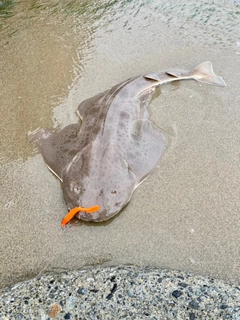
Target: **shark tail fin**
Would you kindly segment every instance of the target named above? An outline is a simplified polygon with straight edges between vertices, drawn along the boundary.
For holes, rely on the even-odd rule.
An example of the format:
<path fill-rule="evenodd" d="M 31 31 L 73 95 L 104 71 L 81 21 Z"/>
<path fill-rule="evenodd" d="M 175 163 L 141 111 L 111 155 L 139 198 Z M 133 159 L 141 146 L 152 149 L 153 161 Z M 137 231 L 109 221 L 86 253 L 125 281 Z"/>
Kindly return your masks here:
<path fill-rule="evenodd" d="M 226 84 L 222 77 L 218 76 L 217 76 L 214 74 L 211 62 L 207 61 L 202 63 L 195 68 L 192 73 L 192 78 L 198 81 L 209 84 L 220 86 L 226 86 Z"/>

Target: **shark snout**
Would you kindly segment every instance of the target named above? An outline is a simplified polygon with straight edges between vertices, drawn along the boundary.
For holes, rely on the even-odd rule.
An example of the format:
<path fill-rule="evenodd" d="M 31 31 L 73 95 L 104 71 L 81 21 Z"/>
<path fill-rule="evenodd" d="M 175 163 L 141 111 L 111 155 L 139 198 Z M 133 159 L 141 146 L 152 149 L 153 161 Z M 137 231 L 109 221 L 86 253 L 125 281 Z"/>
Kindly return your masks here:
<path fill-rule="evenodd" d="M 81 220 L 88 221 L 98 222 L 105 221 L 106 219 L 107 214 L 107 210 L 103 208 L 103 210 L 100 206 L 100 209 L 95 212 L 89 213 L 83 212 L 79 212 L 78 216 Z"/>

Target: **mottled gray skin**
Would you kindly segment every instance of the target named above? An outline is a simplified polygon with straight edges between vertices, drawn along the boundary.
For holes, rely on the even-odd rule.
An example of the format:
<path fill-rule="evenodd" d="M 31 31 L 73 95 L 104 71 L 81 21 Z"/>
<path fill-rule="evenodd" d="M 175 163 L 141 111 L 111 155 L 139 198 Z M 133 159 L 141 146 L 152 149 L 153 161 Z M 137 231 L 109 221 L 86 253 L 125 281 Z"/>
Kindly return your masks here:
<path fill-rule="evenodd" d="M 51 171 L 60 179 L 65 200 L 69 209 L 80 206 L 87 207 L 99 205 L 100 209 L 92 214 L 80 212 L 76 216 L 82 220 L 99 222 L 107 220 L 114 216 L 127 204 L 136 188 L 154 169 L 163 153 L 166 139 L 165 135 L 149 120 L 148 104 L 156 86 L 181 79 L 192 79 L 221 86 L 225 86 L 223 79 L 214 75 L 210 61 L 197 66 L 192 73 L 184 71 L 169 71 L 132 78 L 115 86 L 111 89 L 81 103 L 78 108 L 78 113 L 82 121 L 82 125 L 74 124 L 68 126 L 58 133 L 41 129 L 32 134 L 32 139 L 37 143 L 45 161 Z"/>

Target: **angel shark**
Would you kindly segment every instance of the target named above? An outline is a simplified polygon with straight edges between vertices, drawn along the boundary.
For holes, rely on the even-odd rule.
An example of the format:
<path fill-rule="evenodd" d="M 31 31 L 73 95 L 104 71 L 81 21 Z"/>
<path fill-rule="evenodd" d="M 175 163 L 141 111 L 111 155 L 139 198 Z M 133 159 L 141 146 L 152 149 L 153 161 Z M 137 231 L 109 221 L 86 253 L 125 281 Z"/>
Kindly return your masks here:
<path fill-rule="evenodd" d="M 156 166 L 164 151 L 166 140 L 166 135 L 149 120 L 148 105 L 152 94 L 157 86 L 174 81 L 192 79 L 206 83 L 221 86 L 226 86 L 224 80 L 213 73 L 212 64 L 208 61 L 199 65 L 191 72 L 174 70 L 148 74 L 131 78 L 106 91 L 84 101 L 80 104 L 77 111 L 82 121 L 81 125 L 77 123 L 69 125 L 58 133 L 45 129 L 38 129 L 31 136 L 37 145 L 49 169 L 58 177 L 61 182 L 64 197 L 69 210 L 78 207 L 88 207 L 97 205 L 99 209 L 95 212 L 78 212 L 76 215 L 79 219 L 98 222 L 108 220 L 119 212 L 130 200 L 134 191 L 150 174 Z"/>

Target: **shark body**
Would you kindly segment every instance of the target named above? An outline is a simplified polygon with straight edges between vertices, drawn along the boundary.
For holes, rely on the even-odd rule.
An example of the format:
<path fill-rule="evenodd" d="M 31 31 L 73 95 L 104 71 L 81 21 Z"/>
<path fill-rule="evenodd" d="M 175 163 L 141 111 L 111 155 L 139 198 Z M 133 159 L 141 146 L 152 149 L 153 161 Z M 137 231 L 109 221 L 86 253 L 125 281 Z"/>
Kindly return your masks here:
<path fill-rule="evenodd" d="M 41 129 L 32 134 L 32 138 L 36 143 L 48 167 L 61 181 L 63 193 L 67 206 L 69 210 L 76 207 L 88 207 L 98 205 L 100 209 L 92 213 L 80 212 L 76 215 L 79 219 L 98 222 L 108 220 L 119 212 L 130 200 L 134 191 L 149 175 L 156 166 L 164 151 L 166 140 L 165 134 L 150 121 L 148 107 L 151 96 L 157 86 L 174 81 L 191 79 L 220 86 L 226 85 L 223 79 L 215 75 L 210 62 L 204 62 L 198 66 L 191 72 L 174 70 L 134 77 L 123 82 L 106 91 L 84 101 L 80 104 L 77 111 L 82 121 L 81 125 L 77 123 L 67 126 L 58 133 L 45 129 Z"/>

